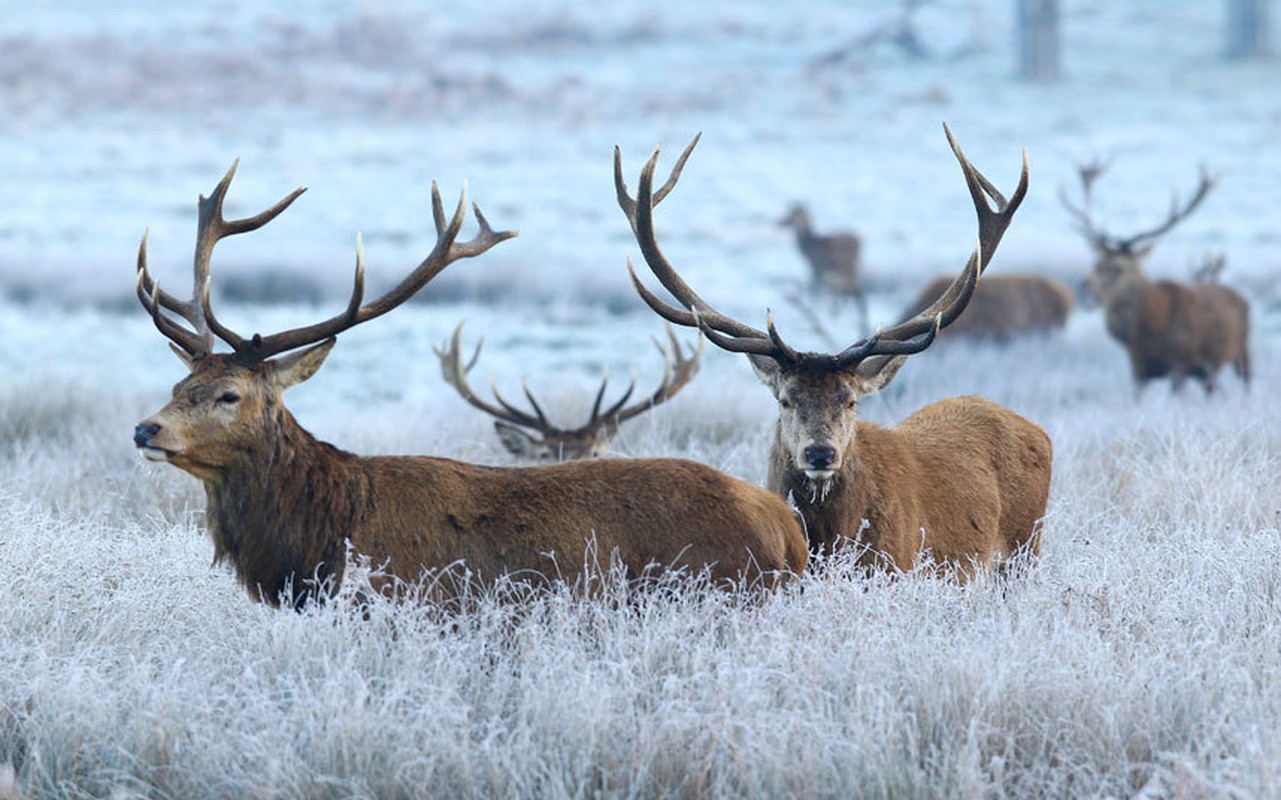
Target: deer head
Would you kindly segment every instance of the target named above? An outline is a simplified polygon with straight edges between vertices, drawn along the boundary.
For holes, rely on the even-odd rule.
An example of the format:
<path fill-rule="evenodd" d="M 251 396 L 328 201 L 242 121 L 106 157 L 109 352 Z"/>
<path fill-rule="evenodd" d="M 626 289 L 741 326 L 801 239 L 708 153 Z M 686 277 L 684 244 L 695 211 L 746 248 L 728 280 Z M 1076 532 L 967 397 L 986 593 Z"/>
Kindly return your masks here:
<path fill-rule="evenodd" d="M 432 201 L 438 241 L 427 257 L 398 285 L 371 302 L 363 303 L 365 263 L 361 238 L 357 236 L 355 279 L 347 309 L 325 321 L 268 335 L 241 336 L 216 319 L 210 300 L 210 262 L 216 242 L 228 236 L 257 230 L 279 215 L 305 190 L 299 188 L 265 211 L 248 219 L 224 220 L 221 207 L 237 166 L 235 162 L 208 198 L 199 198 L 192 300 L 182 302 L 162 289 L 148 271 L 145 232 L 140 245 L 137 264 L 137 296 L 190 373 L 174 387 L 170 403 L 136 427 L 134 441 L 144 457 L 173 464 L 207 481 L 214 480 L 238 459 L 265 457 L 264 450 L 271 447 L 282 418 L 289 417 L 282 400 L 283 391 L 316 373 L 342 331 L 386 313 L 407 300 L 453 261 L 481 254 L 499 242 L 517 235 L 515 231 L 494 232 L 477 207 L 472 207 L 481 231 L 470 241 L 456 241 L 467 211 L 465 187 L 452 218 L 446 219 L 437 186 L 432 182 Z M 230 353 L 214 353 L 215 338 L 232 348 Z"/>
<path fill-rule="evenodd" d="M 1172 197 L 1170 208 L 1165 219 L 1153 228 L 1125 237 L 1114 236 L 1103 230 L 1092 218 L 1093 189 L 1095 182 L 1105 173 L 1109 165 L 1107 161 L 1097 159 L 1078 166 L 1078 176 L 1082 186 L 1082 204 L 1075 205 L 1064 190 L 1060 190 L 1060 202 L 1073 218 L 1079 231 L 1095 253 L 1095 262 L 1085 284 L 1086 295 L 1106 305 L 1130 292 L 1144 280 L 1143 265 L 1160 238 L 1193 213 L 1217 182 L 1217 177 L 1211 177 L 1202 166 L 1196 188 L 1187 203 L 1181 203 L 1176 192 Z"/>
<path fill-rule="evenodd" d="M 674 307 L 654 294 L 639 280 L 629 258 L 628 267 L 635 288 L 651 309 L 670 322 L 700 329 L 709 340 L 725 350 L 747 354 L 760 380 L 771 389 L 779 405 L 776 446 L 785 449 L 793 466 L 807 475 L 816 494 L 825 495 L 852 455 L 857 453 L 856 429 L 858 400 L 888 385 L 908 356 L 928 348 L 939 331 L 960 316 L 1028 188 L 1028 168 L 1026 152 L 1018 188 L 1009 201 L 969 162 L 945 125 L 948 142 L 960 163 L 979 221 L 978 245 L 966 265 L 939 299 L 916 316 L 888 329 L 882 328 L 835 354 L 799 352 L 785 342 L 768 313 L 764 332 L 719 313 L 696 293 L 673 268 L 658 246 L 653 225 L 652 209 L 672 190 L 699 137 L 686 147 L 662 188 L 653 191 L 653 177 L 659 153 L 656 149 L 641 171 L 637 194 L 633 199 L 623 180 L 619 150 L 615 147 L 615 181 L 618 201 L 628 219 L 647 266 L 682 308 Z M 988 196 L 996 203 L 995 211 L 988 205 Z"/>
<path fill-rule="evenodd" d="M 533 413 L 516 407 L 503 398 L 496 388 L 492 389 L 497 405 L 485 401 L 469 386 L 467 378 L 478 360 L 484 340 L 479 341 L 470 360 L 463 364 L 461 345 L 462 322 L 447 344 L 433 350 L 440 360 L 444 378 L 468 403 L 495 418 L 494 426 L 506 450 L 519 457 L 539 461 L 557 461 L 601 457 L 608 453 L 613 438 L 622 423 L 659 405 L 677 394 L 697 373 L 704 345 L 701 335 L 698 346 L 687 356 L 670 325 L 667 326 L 668 347 L 654 340 L 664 360 L 664 375 L 658 387 L 650 396 L 628 406 L 636 385 L 634 379 L 618 400 L 602 411 L 602 405 L 608 385 L 608 377 L 603 379 L 595 398 L 589 419 L 584 425 L 573 429 L 559 428 L 551 423 L 526 384 L 522 388 Z"/>

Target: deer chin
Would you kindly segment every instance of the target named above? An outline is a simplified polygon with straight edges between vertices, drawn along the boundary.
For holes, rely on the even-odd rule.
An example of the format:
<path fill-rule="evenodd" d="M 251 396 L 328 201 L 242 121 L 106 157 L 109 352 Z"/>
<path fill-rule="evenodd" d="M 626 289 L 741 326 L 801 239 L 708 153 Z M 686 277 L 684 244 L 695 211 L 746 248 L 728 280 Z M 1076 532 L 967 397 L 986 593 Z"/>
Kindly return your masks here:
<path fill-rule="evenodd" d="M 138 447 L 139 454 L 145 459 L 154 462 L 168 462 L 171 456 L 170 451 L 155 447 L 145 447 Z"/>
<path fill-rule="evenodd" d="M 839 474 L 836 470 L 825 470 L 805 469 L 804 473 L 807 479 L 807 487 L 810 493 L 810 503 L 820 503 L 825 501 Z"/>

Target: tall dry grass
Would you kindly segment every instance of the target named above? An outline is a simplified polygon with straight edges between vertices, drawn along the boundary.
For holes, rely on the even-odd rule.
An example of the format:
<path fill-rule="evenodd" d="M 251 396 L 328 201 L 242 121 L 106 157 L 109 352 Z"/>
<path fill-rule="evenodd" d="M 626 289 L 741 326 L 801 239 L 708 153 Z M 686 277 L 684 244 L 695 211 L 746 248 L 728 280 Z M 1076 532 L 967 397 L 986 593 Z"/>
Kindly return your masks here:
<path fill-rule="evenodd" d="M 36 374 L 13 380 L 0 402 L 0 795 L 361 797 L 452 796 L 1266 797 L 1281 794 L 1281 576 L 1280 420 L 1270 397 L 1279 384 L 1271 341 L 1258 341 L 1259 379 L 1249 394 L 1229 382 L 1221 397 L 1175 396 L 1157 385 L 1135 399 L 1122 354 L 1087 316 L 1059 337 L 995 347 L 942 345 L 913 360 L 884 398 L 863 404 L 866 416 L 892 423 L 926 402 L 955 393 L 980 392 L 1042 423 L 1055 439 L 1055 469 L 1043 556 L 1008 580 L 981 578 L 963 586 L 925 574 L 865 575 L 840 559 L 765 600 L 708 590 L 692 579 L 640 593 L 621 586 L 593 601 L 562 590 L 515 602 L 477 595 L 464 611 L 377 602 L 363 613 L 344 601 L 298 614 L 276 612 L 250 601 L 225 569 L 210 569 L 199 486 L 176 470 L 138 462 L 128 442 L 133 421 L 164 401 L 163 384 L 112 383 L 85 363 L 75 380 Z M 419 450 L 496 461 L 506 459 L 487 426 L 437 383 L 368 397 L 357 416 L 341 391 L 357 372 L 339 350 L 297 405 L 302 423 L 340 443 L 392 452 Z M 710 353 L 706 371 L 680 398 L 624 432 L 623 453 L 687 455 L 760 481 L 773 405 L 741 359 Z M 123 354 L 174 372 L 178 364 L 151 348 Z"/>

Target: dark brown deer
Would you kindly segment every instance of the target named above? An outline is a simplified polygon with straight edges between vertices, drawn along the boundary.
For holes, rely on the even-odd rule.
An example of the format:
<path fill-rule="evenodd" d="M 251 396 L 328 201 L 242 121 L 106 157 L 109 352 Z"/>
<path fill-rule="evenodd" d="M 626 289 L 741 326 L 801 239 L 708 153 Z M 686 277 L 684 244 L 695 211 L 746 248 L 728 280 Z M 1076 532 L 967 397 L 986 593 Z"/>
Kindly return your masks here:
<path fill-rule="evenodd" d="M 820 234 L 814 231 L 809 211 L 804 204 L 795 203 L 778 224 L 794 231 L 798 248 L 810 267 L 811 273 L 810 285 L 813 292 L 854 299 L 860 314 L 860 324 L 866 329 L 868 313 L 867 304 L 861 281 L 861 240 L 855 233 L 842 231 Z"/>
<path fill-rule="evenodd" d="M 1135 385 L 1140 391 L 1148 381 L 1169 376 L 1173 390 L 1178 391 L 1189 377 L 1200 380 L 1206 393 L 1213 393 L 1221 367 L 1229 363 L 1248 387 L 1251 373 L 1249 350 L 1249 304 L 1238 292 L 1213 282 L 1184 283 L 1168 280 L 1149 281 L 1142 267 L 1158 240 L 1195 211 L 1217 182 L 1202 169 L 1196 189 L 1185 204 L 1174 198 L 1165 219 L 1154 227 L 1125 238 L 1109 235 L 1093 221 L 1091 210 L 1093 184 L 1105 169 L 1098 161 L 1079 167 L 1084 202 L 1078 207 L 1061 191 L 1060 200 L 1095 253 L 1096 261 L 1085 285 L 1087 294 L 1103 306 L 1108 333 L 1128 350 Z"/>
<path fill-rule="evenodd" d="M 697 349 L 685 353 L 671 326 L 667 325 L 668 347 L 654 340 L 664 360 L 664 374 L 658 388 L 649 396 L 627 406 L 636 388 L 635 379 L 618 399 L 603 411 L 601 407 L 607 390 L 608 378 L 603 379 L 594 401 L 588 422 L 578 428 L 564 429 L 552 424 L 526 384 L 522 388 L 533 412 L 520 409 L 502 397 L 495 387 L 492 391 L 497 404 L 484 400 L 469 386 L 467 378 L 480 356 L 483 340 L 479 341 L 471 359 L 464 365 L 461 350 L 461 322 L 447 345 L 432 348 L 440 360 L 443 376 L 466 402 L 495 418 L 494 426 L 504 447 L 515 456 L 536 461 L 553 462 L 605 456 L 621 424 L 650 410 L 676 395 L 697 373 L 704 343 L 701 335 Z"/>
<path fill-rule="evenodd" d="M 764 332 L 717 312 L 684 281 L 660 250 L 653 227 L 652 210 L 674 186 L 697 139 L 686 150 L 659 191 L 652 190 L 657 150 L 643 167 L 635 199 L 624 184 L 619 153 L 615 150 L 616 192 L 649 269 L 684 308 L 673 307 L 644 286 L 628 263 L 635 289 L 655 312 L 673 323 L 699 328 L 713 343 L 729 351 L 747 354 L 758 376 L 774 393 L 780 407 L 769 464 L 768 487 L 799 504 L 812 551 L 825 554 L 841 547 L 857 546 L 861 562 L 909 570 L 926 550 L 937 563 L 955 565 L 963 576 L 1024 549 L 1038 554 L 1040 525 L 1045 513 L 1051 470 L 1051 441 L 1039 426 L 1004 408 L 977 397 L 950 398 L 928 405 L 892 429 L 857 419 L 858 400 L 886 386 L 909 355 L 925 350 L 962 312 L 1029 186 L 1026 153 L 1018 187 L 1009 202 L 966 158 L 945 125 L 949 143 L 961 165 L 979 220 L 978 248 L 944 294 L 918 316 L 889 329 L 883 329 L 835 354 L 799 352 L 785 342 L 768 315 Z"/>
<path fill-rule="evenodd" d="M 1028 334 L 1042 334 L 1063 328 L 1074 305 L 1072 289 L 1061 281 L 1034 274 L 985 276 L 976 286 L 966 311 L 950 326 L 946 339 L 964 337 L 1003 343 Z M 943 294 L 954 280 L 953 276 L 940 276 L 929 282 L 900 318 L 904 320 L 917 316 Z"/>
<path fill-rule="evenodd" d="M 209 198 L 200 198 L 192 301 L 180 301 L 160 288 L 147 269 L 145 234 L 138 255 L 138 297 L 191 373 L 174 387 L 172 401 L 136 427 L 134 442 L 147 459 L 173 464 L 202 480 L 207 495 L 206 524 L 215 545 L 215 560 L 229 559 L 245 588 L 267 603 L 300 606 L 312 597 L 325 598 L 343 579 L 346 544 L 385 573 L 375 587 L 381 591 L 430 573 L 442 577 L 437 594 L 460 589 L 449 577 L 482 587 L 507 574 L 533 582 L 558 578 L 589 589 L 597 568 L 592 552 L 606 569 L 619 562 L 630 576 L 665 567 L 709 572 L 713 581 L 760 580 L 765 586 L 805 567 L 807 555 L 803 532 L 793 511 L 776 495 L 698 463 L 672 459 L 601 460 L 528 468 L 491 468 L 426 456 L 360 457 L 314 439 L 283 406 L 284 390 L 314 375 L 342 332 L 400 306 L 453 261 L 479 255 L 517 233 L 493 230 L 473 205 L 480 232 L 470 241 L 457 241 L 466 213 L 465 191 L 453 216 L 447 220 L 435 184 L 431 196 L 438 240 L 430 253 L 397 287 L 363 305 L 364 258 L 358 238 L 355 285 L 347 309 L 326 321 L 269 335 L 242 337 L 216 319 L 210 301 L 210 257 L 220 238 L 259 229 L 279 214 L 303 191 L 297 190 L 266 211 L 246 219 L 224 220 L 223 200 L 235 170 L 234 164 Z M 232 349 L 215 354 L 215 337 Z"/>

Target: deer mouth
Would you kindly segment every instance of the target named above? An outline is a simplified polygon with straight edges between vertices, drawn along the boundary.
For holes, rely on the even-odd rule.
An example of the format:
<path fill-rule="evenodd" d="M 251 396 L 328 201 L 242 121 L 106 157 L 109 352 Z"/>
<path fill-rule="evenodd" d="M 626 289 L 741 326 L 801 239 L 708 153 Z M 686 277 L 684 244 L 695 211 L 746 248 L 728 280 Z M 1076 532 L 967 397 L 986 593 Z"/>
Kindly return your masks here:
<path fill-rule="evenodd" d="M 172 452 L 159 447 L 139 445 L 138 448 L 140 454 L 144 459 L 154 462 L 167 462 L 173 454 Z"/>

